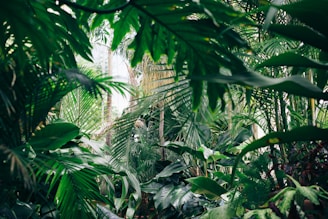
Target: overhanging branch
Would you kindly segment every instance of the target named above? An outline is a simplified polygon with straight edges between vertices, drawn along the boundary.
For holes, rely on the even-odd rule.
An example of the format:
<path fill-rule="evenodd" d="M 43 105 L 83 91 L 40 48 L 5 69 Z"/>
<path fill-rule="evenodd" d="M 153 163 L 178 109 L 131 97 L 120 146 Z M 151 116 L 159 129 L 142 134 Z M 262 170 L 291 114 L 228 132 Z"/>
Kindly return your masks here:
<path fill-rule="evenodd" d="M 90 8 L 86 6 L 81 5 L 74 2 L 72 2 L 68 0 L 59 0 L 59 4 L 66 4 L 66 5 L 76 9 L 82 10 L 86 12 L 92 13 L 103 14 L 108 14 L 113 13 L 115 12 L 123 9 L 129 5 L 131 1 L 125 1 L 127 2 L 123 4 L 114 8 L 106 9 Z"/>

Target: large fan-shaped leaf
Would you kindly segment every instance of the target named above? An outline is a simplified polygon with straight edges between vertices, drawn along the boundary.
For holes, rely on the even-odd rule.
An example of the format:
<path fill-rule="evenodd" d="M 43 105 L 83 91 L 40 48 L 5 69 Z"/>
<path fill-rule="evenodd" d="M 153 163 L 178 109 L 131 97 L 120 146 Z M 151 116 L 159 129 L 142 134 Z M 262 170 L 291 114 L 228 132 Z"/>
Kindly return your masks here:
<path fill-rule="evenodd" d="M 140 1 L 130 1 L 124 10 L 119 11 L 117 18 L 110 16 L 106 17 L 113 23 L 114 33 L 112 48 L 117 48 L 119 44 L 130 31 L 133 28 L 136 34 L 129 47 L 134 49 L 134 55 L 132 59 L 132 65 L 135 65 L 142 60 L 144 54 L 149 53 L 155 61 L 159 60 L 161 56 L 166 55 L 169 63 L 174 60 L 175 68 L 178 74 L 182 71 L 184 64 L 186 63 L 190 75 L 205 75 L 210 73 L 219 74 L 220 65 L 235 71 L 239 69 L 244 69 L 243 63 L 227 48 L 240 47 L 247 47 L 247 43 L 240 36 L 231 26 L 227 25 L 234 20 L 234 24 L 250 22 L 243 15 L 220 1 L 203 1 L 199 3 L 191 1 L 169 1 L 171 2 L 157 0 L 153 1 L 145 0 Z M 191 85 L 194 90 L 194 105 L 195 109 L 199 105 L 203 91 L 201 82 L 195 81 Z M 208 93 L 215 94 L 217 91 L 216 87 L 209 86 Z M 219 95 L 211 95 L 211 97 L 215 103 Z M 221 90 L 220 95 L 221 98 L 225 90 Z M 96 21 L 99 23 L 99 19 L 97 17 Z M 102 15 L 103 19 L 107 18 Z"/>

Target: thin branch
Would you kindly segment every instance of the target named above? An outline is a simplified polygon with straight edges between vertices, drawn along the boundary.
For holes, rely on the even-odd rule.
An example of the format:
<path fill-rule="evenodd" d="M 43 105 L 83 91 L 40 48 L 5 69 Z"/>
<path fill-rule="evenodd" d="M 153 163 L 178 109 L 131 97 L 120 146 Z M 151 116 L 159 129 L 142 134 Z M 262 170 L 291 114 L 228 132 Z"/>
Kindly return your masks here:
<path fill-rule="evenodd" d="M 74 2 L 72 2 L 68 0 L 59 0 L 59 4 L 66 4 L 66 5 L 76 9 L 82 10 L 86 12 L 92 13 L 103 14 L 108 14 L 116 12 L 123 9 L 129 5 L 131 1 L 125 1 L 127 2 L 123 4 L 114 8 L 108 9 L 107 9 L 89 8 L 89 7 L 78 4 Z"/>

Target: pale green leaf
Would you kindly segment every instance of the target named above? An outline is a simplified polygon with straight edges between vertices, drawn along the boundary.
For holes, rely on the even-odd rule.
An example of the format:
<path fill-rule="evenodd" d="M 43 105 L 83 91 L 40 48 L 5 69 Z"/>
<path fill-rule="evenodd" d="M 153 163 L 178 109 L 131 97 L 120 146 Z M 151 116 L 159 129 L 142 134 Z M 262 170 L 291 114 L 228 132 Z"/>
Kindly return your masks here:
<path fill-rule="evenodd" d="M 282 219 L 276 215 L 270 208 L 266 208 L 268 209 L 258 209 L 247 212 L 244 216 L 243 219 L 275 219 Z"/>
<path fill-rule="evenodd" d="M 294 190 L 289 190 L 287 191 L 286 191 L 282 197 L 282 199 L 281 201 L 278 205 L 279 208 L 281 212 L 285 215 L 287 215 L 294 200 L 296 191 Z"/>
<path fill-rule="evenodd" d="M 218 219 L 216 218 L 225 219 L 230 219 L 236 216 L 235 211 L 230 205 L 226 204 L 223 205 L 209 210 L 205 215 L 201 216 L 201 219 Z"/>

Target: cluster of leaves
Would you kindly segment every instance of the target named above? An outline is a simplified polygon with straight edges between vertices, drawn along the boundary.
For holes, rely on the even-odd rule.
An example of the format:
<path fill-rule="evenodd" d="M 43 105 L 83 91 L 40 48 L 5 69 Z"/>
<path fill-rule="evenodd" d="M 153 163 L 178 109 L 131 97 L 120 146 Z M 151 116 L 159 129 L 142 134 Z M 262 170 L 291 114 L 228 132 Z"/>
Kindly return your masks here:
<path fill-rule="evenodd" d="M 1 9 L 0 20 L 1 24 L 0 69 L 3 79 L 0 83 L 0 107 L 1 111 L 0 124 L 0 165 L 1 169 L 0 180 L 1 193 L 0 208 L 0 216 L 7 218 L 38 218 L 49 217 L 74 218 L 78 216 L 84 218 L 91 218 L 97 215 L 97 201 L 113 206 L 110 200 L 100 194 L 97 179 L 101 175 L 116 174 L 108 165 L 108 160 L 94 153 L 86 147 L 82 146 L 80 129 L 73 124 L 60 121 L 49 123 L 49 113 L 65 95 L 77 88 L 83 89 L 92 99 L 100 96 L 102 91 L 113 89 L 124 90 L 124 85 L 119 83 L 115 84 L 111 78 L 92 78 L 81 72 L 77 67 L 75 56 L 77 54 L 91 61 L 91 46 L 87 35 L 81 28 L 74 16 L 53 1 L 28 1 L 16 0 L 9 4 L 5 4 Z"/>
<path fill-rule="evenodd" d="M 112 25 L 116 30 L 119 25 L 128 33 L 131 29 L 135 29 L 136 35 L 130 46 L 135 52 L 131 63 L 136 64 L 146 52 L 156 61 L 162 55 L 166 55 L 171 60 L 176 71 L 186 73 L 191 81 L 193 103 L 194 107 L 203 105 L 201 95 L 206 88 L 211 109 L 216 109 L 218 96 L 223 102 L 223 94 L 228 90 L 226 84 L 234 83 L 254 87 L 267 88 L 312 98 L 327 100 L 327 94 L 323 90 L 327 82 L 326 73 L 326 64 L 323 58 L 316 60 L 304 56 L 294 51 L 275 56 L 257 65 L 254 69 L 262 71 L 264 67 L 277 67 L 284 66 L 295 67 L 293 72 L 308 68 L 312 68 L 316 74 L 316 86 L 300 75 L 294 75 L 283 78 L 271 78 L 261 75 L 245 66 L 235 54 L 233 48 L 239 48 L 239 52 L 245 52 L 248 47 L 247 43 L 240 38 L 237 28 L 239 24 L 246 24 L 250 27 L 257 25 L 245 18 L 243 14 L 237 11 L 230 11 L 222 1 L 204 1 L 197 3 L 190 1 L 175 1 L 174 4 L 144 1 L 132 2 L 127 6 L 128 10 L 119 12 L 117 16 L 124 19 L 125 23 L 120 20 L 112 19 Z M 280 195 L 274 196 L 271 204 L 265 205 L 265 200 L 269 199 L 271 192 L 276 190 L 280 186 L 288 186 L 282 183 L 290 169 L 284 166 L 286 162 L 277 163 L 276 156 L 283 160 L 282 152 L 274 148 L 278 146 L 285 145 L 290 146 L 293 142 L 304 141 L 308 142 L 312 141 L 323 142 L 327 140 L 327 130 L 311 126 L 299 127 L 289 131 L 288 127 L 280 132 L 273 132 L 249 144 L 228 148 L 234 150 L 224 150 L 220 144 L 222 153 L 240 152 L 237 156 L 229 154 L 230 158 L 214 164 L 224 168 L 232 168 L 232 175 L 214 170 L 212 178 L 199 179 L 202 183 L 190 180 L 194 191 L 206 195 L 209 199 L 215 197 L 220 198 L 225 193 L 229 194 L 229 201 L 238 196 L 233 203 L 228 201 L 222 206 L 212 210 L 204 217 L 215 218 L 219 214 L 225 214 L 227 218 L 244 215 L 245 210 L 253 210 L 244 217 L 287 217 L 295 212 L 293 207 L 302 208 L 304 203 L 290 204 L 298 198 L 294 196 L 287 202 L 280 203 Z M 321 58 L 325 53 L 326 39 L 325 31 L 319 23 L 327 18 L 320 4 L 327 4 L 327 1 L 318 1 L 314 4 L 309 1 L 299 1 L 294 3 L 273 7 L 267 4 L 254 12 L 269 11 L 265 24 L 272 33 L 282 35 L 318 49 Z M 203 160 L 201 152 L 192 148 L 196 146 L 188 142 L 188 146 L 170 145 L 166 147 L 179 155 L 187 153 L 197 159 Z M 291 24 L 271 24 L 272 12 L 278 9 L 286 12 L 298 21 Z M 243 160 L 246 154 L 253 153 L 270 145 L 271 153 L 266 152 L 246 165 Z M 324 192 L 319 189 L 315 198 L 309 199 L 307 192 L 301 194 L 315 204 L 327 198 Z M 213 22 L 214 26 L 207 25 L 208 29 L 202 26 L 201 33 L 194 34 L 192 27 L 205 22 Z M 117 30 L 117 35 L 114 39 L 113 48 L 115 49 L 126 33 Z M 175 109 L 173 115 L 180 115 L 175 121 L 182 121 L 184 111 L 179 112 L 170 102 L 168 107 Z M 321 21 L 314 24 L 309 15 L 319 12 Z M 188 130 L 188 134 L 183 135 L 182 141 L 188 141 L 194 134 Z M 228 36 L 219 31 L 225 25 L 229 25 L 229 31 L 225 30 Z M 293 156 L 293 148 L 287 148 L 287 156 Z M 296 162 L 295 166 L 289 168 L 299 173 L 295 167 L 299 167 L 300 163 Z M 184 24 L 186 28 L 176 28 L 175 24 Z M 238 214 L 232 210 L 236 206 L 241 209 Z M 211 81 L 203 89 L 203 81 Z M 320 165 L 325 165 L 325 160 L 321 158 Z M 222 185 L 226 186 L 230 190 L 220 189 Z M 313 154 L 312 161 L 320 157 Z M 178 12 L 174 17 L 169 11 Z M 216 35 L 209 34 L 216 31 L 212 29 L 217 29 Z M 298 210 L 297 214 L 301 215 L 303 210 Z M 257 212 L 256 208 L 266 208 Z M 220 57 L 212 53 L 213 49 Z M 173 34 L 174 43 L 170 42 Z M 252 191 L 256 185 L 257 192 Z M 239 43 L 233 44 L 237 38 Z M 159 55 L 154 51 L 162 51 Z M 223 10 L 229 15 L 224 16 Z M 299 32 L 305 33 L 300 37 Z M 179 98 L 181 93 L 174 97 Z M 285 207 L 291 211 L 286 212 Z M 175 128 L 180 126 L 175 123 Z M 299 177 L 296 173 L 293 177 Z M 304 190 L 295 189 L 299 192 Z M 183 55 L 186 50 L 188 54 Z M 208 163 L 202 167 L 207 167 Z"/>
<path fill-rule="evenodd" d="M 153 204 L 154 209 L 157 211 L 155 215 L 161 218 L 190 218 L 199 215 L 204 211 L 203 206 L 206 202 L 205 198 L 203 200 L 199 198 L 192 193 L 189 186 L 187 185 L 183 176 L 183 171 L 187 169 L 187 166 L 181 162 L 176 162 L 168 165 L 161 171 L 152 179 L 150 181 L 146 182 L 141 185 L 142 191 L 149 195 L 148 196 L 149 201 Z M 149 204 L 145 208 L 149 208 L 153 205 Z"/>
<path fill-rule="evenodd" d="M 0 200 L 1 216 L 17 218 L 21 215 L 28 217 L 57 216 L 72 218 L 95 218 L 102 210 L 104 215 L 108 213 L 104 207 L 98 207 L 97 201 L 117 211 L 124 207 L 126 217 L 133 217 L 141 196 L 137 181 L 129 171 L 115 172 L 108 166 L 109 160 L 102 157 L 81 146 L 79 128 L 72 124 L 60 122 L 51 124 L 45 123 L 49 110 L 64 96 L 75 88 L 82 87 L 94 96 L 101 95 L 100 90 L 111 87 L 106 79 L 92 79 L 77 70 L 74 53 L 90 60 L 90 43 L 85 32 L 90 30 L 88 20 L 92 17 L 92 28 L 99 26 L 104 20 L 108 20 L 114 30 L 112 49 L 116 49 L 128 33 L 134 30 L 135 36 L 129 46 L 134 52 L 131 64 L 135 67 L 147 53 L 156 61 L 166 55 L 168 64 L 174 65 L 179 88 L 169 85 L 161 98 L 176 99 L 169 103 L 165 112 L 172 115 L 165 121 L 175 126 L 167 126 L 166 134 L 171 133 L 166 140 L 179 139 L 179 144 L 166 147 L 185 158 L 187 164 L 197 164 L 195 177 L 185 179 L 179 174 L 185 167 L 175 163 L 166 167 L 144 186 L 144 192 L 148 193 L 158 214 L 162 216 L 191 217 L 200 213 L 204 209 L 194 208 L 197 212 L 188 210 L 189 201 L 198 205 L 202 202 L 189 191 L 202 194 L 204 199 L 213 201 L 202 218 L 216 218 L 218 214 L 231 218 L 237 216 L 265 218 L 300 216 L 306 213 L 305 202 L 309 201 L 315 205 L 325 205 L 328 193 L 319 186 L 305 186 L 279 172 L 277 158 L 276 147 L 302 141 L 324 145 L 328 138 L 327 129 L 310 126 L 299 127 L 270 133 L 248 144 L 243 140 L 229 147 L 240 153 L 234 156 L 227 150 L 220 150 L 227 155 L 200 145 L 206 144 L 209 137 L 217 141 L 206 125 L 212 118 L 203 119 L 209 115 L 208 106 L 215 112 L 220 105 L 222 110 L 226 104 L 224 94 L 231 94 L 230 84 L 269 89 L 319 100 L 328 100 L 327 93 L 323 92 L 328 79 L 326 59 L 328 33 L 325 26 L 328 21 L 326 11 L 328 0 L 305 0 L 283 5 L 265 5 L 253 12 L 268 12 L 263 26 L 273 33 L 301 42 L 318 51 L 319 57 L 307 57 L 296 52 L 289 52 L 272 57 L 252 68 L 244 63 L 247 52 L 252 51 L 250 44 L 239 34 L 244 27 L 259 27 L 258 23 L 246 14 L 224 2 L 211 0 L 193 1 L 177 0 L 173 1 L 147 0 L 75 1 L 64 0 L 54 1 L 47 0 L 33 1 L 15 0 L 10 4 L 6 4 L 0 9 L 1 33 L 0 58 L 0 71 L 4 76 L 0 83 L 0 139 L 1 177 L 2 197 L 9 197 Z M 301 69 L 314 68 L 317 81 L 315 85 L 300 75 L 294 75 L 283 78 L 273 78 L 262 75 L 257 70 L 266 67 L 277 67 L 282 66 L 294 67 L 296 73 Z M 124 156 L 131 135 L 126 136 L 119 130 L 133 130 L 130 116 L 120 118 L 121 126 L 117 128 L 117 140 L 111 153 L 120 156 L 110 160 L 111 164 Z M 117 197 L 112 195 L 114 185 L 105 196 L 100 194 L 97 179 L 110 174 L 121 174 L 121 195 Z M 288 24 L 270 24 L 277 10 L 287 12 L 295 22 Z M 270 192 L 277 183 L 281 190 L 271 198 L 264 196 L 255 196 L 249 190 L 258 183 L 260 191 Z M 264 158 L 265 153 L 250 161 L 248 169 L 244 157 L 268 146 L 271 150 L 270 159 Z M 308 162 L 320 159 L 316 147 Z M 291 181 L 296 188 L 284 183 L 283 179 Z M 132 112 L 133 119 L 139 118 L 138 112 Z M 275 176 L 271 176 L 270 166 L 272 164 Z M 129 184 L 133 185 L 134 192 L 128 191 Z M 32 205 L 26 204 L 33 199 L 37 200 Z M 116 165 L 123 167 L 125 159 Z M 191 189 L 185 188 L 187 182 L 191 185 Z M 125 197 L 132 200 L 126 205 Z M 296 173 L 297 164 L 291 168 Z M 223 200 L 221 205 L 213 200 Z M 231 211 L 237 206 L 240 211 Z M 288 148 L 289 156 L 294 152 Z M 318 184 L 321 179 L 312 181 Z M 324 157 L 321 163 L 327 163 Z M 261 182 L 264 178 L 270 182 Z"/>

